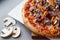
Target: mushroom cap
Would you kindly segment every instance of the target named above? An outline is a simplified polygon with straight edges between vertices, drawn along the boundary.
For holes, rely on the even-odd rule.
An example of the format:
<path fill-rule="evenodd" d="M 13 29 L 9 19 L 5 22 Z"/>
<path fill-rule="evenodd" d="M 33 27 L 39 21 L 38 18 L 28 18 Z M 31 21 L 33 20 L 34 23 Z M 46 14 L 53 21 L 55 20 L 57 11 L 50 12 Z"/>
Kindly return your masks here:
<path fill-rule="evenodd" d="M 8 17 L 4 19 L 3 19 L 5 27 L 6 26 L 12 26 L 16 24 L 16 21 L 12 18 Z"/>
<path fill-rule="evenodd" d="M 21 33 L 20 27 L 14 26 L 13 33 L 12 37 L 16 38 L 17 36 L 18 38 Z"/>
<path fill-rule="evenodd" d="M 11 27 L 7 27 L 9 28 L 4 28 L 0 31 L 2 32 L 0 36 L 3 37 L 7 37 L 11 35 L 13 31 L 13 28 Z"/>

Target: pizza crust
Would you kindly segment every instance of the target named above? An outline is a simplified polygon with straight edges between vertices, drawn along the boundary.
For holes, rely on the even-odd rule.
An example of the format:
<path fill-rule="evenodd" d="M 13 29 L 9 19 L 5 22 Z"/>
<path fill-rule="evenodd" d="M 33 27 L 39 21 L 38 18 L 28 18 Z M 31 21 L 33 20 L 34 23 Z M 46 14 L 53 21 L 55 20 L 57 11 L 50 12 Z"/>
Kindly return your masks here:
<path fill-rule="evenodd" d="M 25 15 L 24 8 L 23 9 L 23 20 L 25 27 L 26 27 L 30 30 L 38 35 L 46 36 L 49 35 L 47 36 L 52 37 L 50 34 L 42 35 L 45 33 L 41 32 L 31 25 L 28 20 L 24 15 Z"/>
<path fill-rule="evenodd" d="M 57 36 L 57 34 L 56 35 L 49 33 L 49 34 L 42 32 L 39 30 L 38 30 L 30 24 L 28 20 L 25 16 L 25 10 L 24 12 L 25 4 L 22 10 L 23 14 L 22 17 L 23 15 L 23 20 L 25 27 L 32 31 L 32 32 L 38 34 L 36 35 L 41 35 L 48 38 L 59 38 L 60 37 L 60 34 L 58 34 L 59 36 Z"/>

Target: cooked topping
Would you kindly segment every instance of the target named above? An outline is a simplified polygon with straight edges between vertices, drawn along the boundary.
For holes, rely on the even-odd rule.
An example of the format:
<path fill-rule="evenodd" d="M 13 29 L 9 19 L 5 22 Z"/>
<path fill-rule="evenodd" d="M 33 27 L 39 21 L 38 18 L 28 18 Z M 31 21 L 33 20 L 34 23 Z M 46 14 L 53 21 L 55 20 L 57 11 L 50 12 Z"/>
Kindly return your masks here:
<path fill-rule="evenodd" d="M 27 2 L 26 4 L 26 8 L 29 8 L 30 6 Z"/>
<path fill-rule="evenodd" d="M 42 3 L 40 2 L 37 3 L 40 5 L 42 5 Z"/>
<path fill-rule="evenodd" d="M 60 0 L 55 0 L 56 5 L 57 4 L 60 4 Z"/>
<path fill-rule="evenodd" d="M 46 4 L 46 0 L 34 0 L 34 4 L 35 3 L 42 5 L 42 6 Z"/>
<path fill-rule="evenodd" d="M 49 7 L 48 5 L 47 10 L 48 11 L 53 11 L 53 10 L 50 5 Z"/>
<path fill-rule="evenodd" d="M 39 13 L 38 12 L 35 16 L 35 17 L 40 19 L 41 17 Z"/>
<path fill-rule="evenodd" d="M 60 20 L 56 20 L 55 23 L 54 21 L 56 29 L 59 29 L 60 27 Z"/>
<path fill-rule="evenodd" d="M 41 10 L 37 9 L 36 10 L 37 13 L 41 12 Z"/>
<path fill-rule="evenodd" d="M 53 16 L 52 15 L 51 22 L 54 22 L 55 17 Z"/>
<path fill-rule="evenodd" d="M 42 15 L 41 19 L 44 19 L 47 13 L 47 11 L 44 11 Z"/>
<path fill-rule="evenodd" d="M 57 6 L 56 4 L 56 8 L 59 8 L 58 4 Z"/>
<path fill-rule="evenodd" d="M 31 6 L 29 10 L 32 11 L 36 8 L 33 6 L 32 7 Z"/>
<path fill-rule="evenodd" d="M 34 0 L 35 3 L 38 3 L 40 1 L 38 0 Z"/>
<path fill-rule="evenodd" d="M 51 23 L 52 22 L 48 19 L 45 19 L 44 22 L 45 25 L 48 25 L 46 24 L 50 25 Z"/>
<path fill-rule="evenodd" d="M 60 11 L 60 4 L 58 8 Z"/>
<path fill-rule="evenodd" d="M 43 21 L 41 19 L 37 19 L 37 21 L 35 22 L 41 23 Z"/>
<path fill-rule="evenodd" d="M 60 19 L 59 22 L 59 26 L 57 27 L 60 27 Z"/>
<path fill-rule="evenodd" d="M 46 16 L 47 18 L 51 20 L 52 16 L 52 15 L 48 13 Z"/>
<path fill-rule="evenodd" d="M 43 24 L 43 26 L 46 26 L 44 27 L 49 26 L 48 29 L 51 27 L 51 31 L 52 29 L 54 32 L 55 28 L 55 26 L 57 30 L 60 26 L 60 11 L 59 13 L 60 9 L 60 0 L 33 0 L 32 2 L 26 5 L 27 9 L 28 7 L 29 9 L 30 14 L 25 16 L 28 16 L 28 18 L 31 22 L 32 24 L 33 22 L 33 20 L 36 19 L 34 22 L 37 22 L 39 26 L 40 25 Z M 52 28 L 51 26 L 52 24 Z M 30 4 L 30 5 L 29 6 L 29 4 Z M 28 12 L 28 11 L 27 10 L 27 12 Z"/>
<path fill-rule="evenodd" d="M 42 0 L 42 6 L 46 4 L 46 0 Z"/>
<path fill-rule="evenodd" d="M 54 6 L 54 0 L 48 0 L 50 1 L 49 4 L 49 5 Z"/>
<path fill-rule="evenodd" d="M 58 20 L 56 18 L 54 21 L 54 25 L 57 24 Z"/>
<path fill-rule="evenodd" d="M 49 0 L 45 0 L 48 2 L 49 2 Z"/>

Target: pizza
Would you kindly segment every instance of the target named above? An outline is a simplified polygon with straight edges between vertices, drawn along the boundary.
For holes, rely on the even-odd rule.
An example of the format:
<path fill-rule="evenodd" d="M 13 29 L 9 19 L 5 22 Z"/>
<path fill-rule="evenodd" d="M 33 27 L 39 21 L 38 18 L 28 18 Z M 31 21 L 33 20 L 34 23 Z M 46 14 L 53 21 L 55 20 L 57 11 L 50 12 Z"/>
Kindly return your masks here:
<path fill-rule="evenodd" d="M 47 37 L 52 37 L 50 38 L 55 37 L 53 38 L 58 37 L 60 37 L 60 0 L 28 0 L 25 4 L 22 11 L 23 11 L 23 21 L 25 26 L 33 32 L 37 34 L 37 35 L 41 35 Z"/>

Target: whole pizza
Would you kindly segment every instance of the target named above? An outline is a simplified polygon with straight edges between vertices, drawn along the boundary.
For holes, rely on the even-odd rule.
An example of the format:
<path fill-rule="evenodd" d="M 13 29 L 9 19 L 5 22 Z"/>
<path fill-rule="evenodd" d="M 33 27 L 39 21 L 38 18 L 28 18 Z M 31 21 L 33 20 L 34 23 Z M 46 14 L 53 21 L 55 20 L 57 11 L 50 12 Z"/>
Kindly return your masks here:
<path fill-rule="evenodd" d="M 55 37 L 53 38 L 58 37 L 60 37 L 60 0 L 28 0 L 25 4 L 23 8 L 23 21 L 25 26 L 33 32 L 37 34 L 37 35 L 41 35 L 47 37 Z"/>

